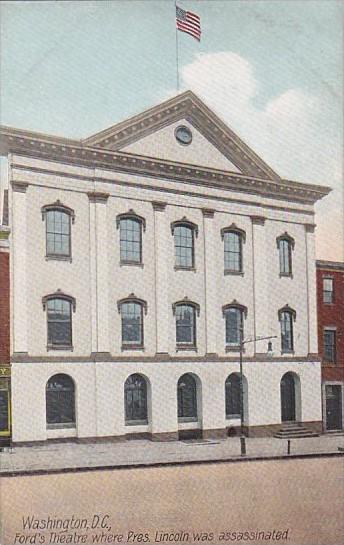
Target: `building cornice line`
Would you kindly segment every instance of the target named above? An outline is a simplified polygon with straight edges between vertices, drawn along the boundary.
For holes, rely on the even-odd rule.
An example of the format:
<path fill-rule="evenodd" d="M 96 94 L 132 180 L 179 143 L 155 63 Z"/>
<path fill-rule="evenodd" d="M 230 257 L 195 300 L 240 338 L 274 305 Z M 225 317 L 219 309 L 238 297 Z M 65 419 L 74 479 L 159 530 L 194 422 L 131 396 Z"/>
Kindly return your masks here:
<path fill-rule="evenodd" d="M 47 142 L 42 142 L 36 139 L 2 134 L 2 149 L 31 157 L 74 164 L 91 168 L 109 168 L 113 171 L 144 175 L 210 187 L 219 188 L 224 190 L 244 192 L 264 196 L 270 198 L 282 198 L 294 202 L 313 204 L 319 199 L 330 192 L 332 188 L 283 180 L 274 180 L 200 166 L 159 159 L 116 151 L 112 151 L 75 145 Z"/>
<path fill-rule="evenodd" d="M 74 174 L 71 176 L 67 174 L 56 171 L 50 171 L 32 167 L 28 169 L 24 167 L 20 170 L 29 170 L 46 174 L 47 175 L 57 175 L 69 178 L 70 177 L 87 181 L 110 184 L 127 187 L 128 186 L 142 190 L 152 191 L 165 193 L 169 193 L 173 195 L 182 195 L 207 200 L 207 204 L 210 200 L 262 208 L 267 210 L 271 209 L 286 212 L 301 214 L 314 217 L 314 211 L 275 205 L 271 204 L 265 204 L 255 201 L 248 201 L 227 197 L 216 196 L 216 195 L 207 196 L 189 191 L 175 189 L 163 187 L 155 187 L 139 183 L 119 180 L 114 181 L 107 178 L 93 177 Z M 82 193 L 87 193 L 86 190 L 71 188 L 64 188 L 64 191 L 70 191 Z M 247 217 L 249 215 L 231 211 L 232 215 Z M 46 185 L 34 182 L 34 184 L 27 184 L 37 187 L 47 187 Z M 137 201 L 137 197 L 132 197 L 126 195 L 127 200 Z M 289 219 L 284 222 L 289 223 L 304 224 L 303 222 L 294 222 Z M 187 205 L 191 208 L 200 209 L 202 206 Z M 186 207 L 175 203 L 166 203 L 175 206 Z M 151 202 L 151 199 L 144 199 L 141 195 L 140 200 Z M 215 212 L 227 212 L 229 211 L 218 209 Z M 284 220 L 274 218 L 274 221 L 283 222 Z M 110 197 L 119 195 L 110 195 Z"/>

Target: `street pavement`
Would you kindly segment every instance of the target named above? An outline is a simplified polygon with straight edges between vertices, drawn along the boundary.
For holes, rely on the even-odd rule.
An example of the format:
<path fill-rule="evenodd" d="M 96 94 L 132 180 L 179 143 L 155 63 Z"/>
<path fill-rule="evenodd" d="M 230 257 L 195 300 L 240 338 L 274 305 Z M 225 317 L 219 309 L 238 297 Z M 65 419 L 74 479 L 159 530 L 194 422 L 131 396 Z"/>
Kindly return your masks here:
<path fill-rule="evenodd" d="M 267 543 L 285 545 L 343 545 L 343 521 L 344 491 L 342 457 L 320 456 L 322 457 L 262 460 L 239 463 L 227 462 L 204 464 L 94 470 L 74 473 L 59 473 L 1 476 L 0 499 L 0 541 L 2 545 L 40 544 L 55 545 L 74 543 L 90 545 L 95 543 L 114 544 L 194 545 L 201 543 L 217 545 L 262 545 Z M 30 520 L 38 521 L 32 527 Z"/>
<path fill-rule="evenodd" d="M 0 474 L 7 475 L 24 473 L 70 471 L 81 470 L 89 468 L 96 469 L 175 464 L 180 464 L 263 459 L 287 457 L 299 457 L 333 455 L 344 455 L 344 434 L 330 434 L 317 437 L 292 439 L 290 443 L 290 454 L 287 453 L 287 440 L 274 438 L 246 438 L 246 456 L 240 456 L 240 439 L 236 437 L 219 440 L 206 440 L 155 442 L 143 439 L 118 442 L 103 442 L 88 443 L 66 442 L 52 442 L 31 446 L 15 446 L 0 453 Z"/>

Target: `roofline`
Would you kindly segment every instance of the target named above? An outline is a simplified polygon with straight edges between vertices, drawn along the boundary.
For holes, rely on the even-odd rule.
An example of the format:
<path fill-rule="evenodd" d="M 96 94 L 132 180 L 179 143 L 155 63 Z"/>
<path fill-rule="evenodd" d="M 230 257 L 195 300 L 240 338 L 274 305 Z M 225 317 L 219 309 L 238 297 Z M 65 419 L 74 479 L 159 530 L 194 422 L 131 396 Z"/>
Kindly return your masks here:
<path fill-rule="evenodd" d="M 224 189 L 228 189 L 263 195 L 305 204 L 313 204 L 331 191 L 331 187 L 311 184 L 281 179 L 273 180 L 268 178 L 252 176 L 245 174 L 190 164 L 182 163 L 119 151 L 114 151 L 97 147 L 86 146 L 79 140 L 68 139 L 4 126 L 0 126 L 0 154 L 16 153 L 21 155 L 53 161 L 61 161 L 66 163 L 95 168 L 108 168 L 112 170 L 140 174 L 154 175 L 173 180 L 198 183 Z"/>
<path fill-rule="evenodd" d="M 316 268 L 320 270 L 335 270 L 344 271 L 344 262 L 329 261 L 321 260 L 316 260 Z"/>
<path fill-rule="evenodd" d="M 245 173 L 252 176 L 256 175 L 275 180 L 280 180 L 280 176 L 262 159 L 213 111 L 192 91 L 188 90 L 112 126 L 83 140 L 83 144 L 100 147 L 105 147 L 110 143 L 114 152 L 118 151 L 144 137 L 154 131 L 158 130 L 175 121 L 185 118 L 211 142 L 216 146 L 220 144 L 222 153 L 229 159 L 228 153 L 232 154 L 235 148 L 237 153 L 236 158 L 242 164 L 235 164 L 240 169 L 250 167 Z M 213 124 L 214 133 L 208 129 Z M 227 143 L 231 141 L 230 150 Z M 230 160 L 235 163 L 232 156 Z M 245 157 L 244 165 L 242 163 Z"/>

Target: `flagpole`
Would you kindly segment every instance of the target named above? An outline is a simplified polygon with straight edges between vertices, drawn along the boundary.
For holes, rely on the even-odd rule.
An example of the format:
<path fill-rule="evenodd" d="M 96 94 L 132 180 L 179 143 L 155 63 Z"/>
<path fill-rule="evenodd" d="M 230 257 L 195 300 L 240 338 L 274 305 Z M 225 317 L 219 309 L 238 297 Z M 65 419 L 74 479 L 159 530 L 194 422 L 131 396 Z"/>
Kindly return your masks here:
<path fill-rule="evenodd" d="M 179 59 L 178 40 L 178 30 L 176 22 L 176 12 L 177 6 L 176 1 L 178 0 L 175 0 L 174 5 L 175 3 L 175 17 L 176 37 L 176 78 L 177 88 L 177 92 L 179 92 Z"/>

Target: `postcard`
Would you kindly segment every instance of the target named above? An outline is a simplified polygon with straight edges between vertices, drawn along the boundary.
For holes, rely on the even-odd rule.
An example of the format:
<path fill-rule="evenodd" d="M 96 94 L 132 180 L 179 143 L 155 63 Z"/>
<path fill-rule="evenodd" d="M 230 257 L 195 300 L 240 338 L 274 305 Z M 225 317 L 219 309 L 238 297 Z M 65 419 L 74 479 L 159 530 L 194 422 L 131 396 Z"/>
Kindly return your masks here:
<path fill-rule="evenodd" d="M 344 194 L 342 163 L 343 137 L 343 3 L 335 0 L 193 0 L 33 1 L 1 1 L 0 224 L 0 545 L 131 544 L 225 544 L 339 545 L 343 542 L 344 368 Z"/>

